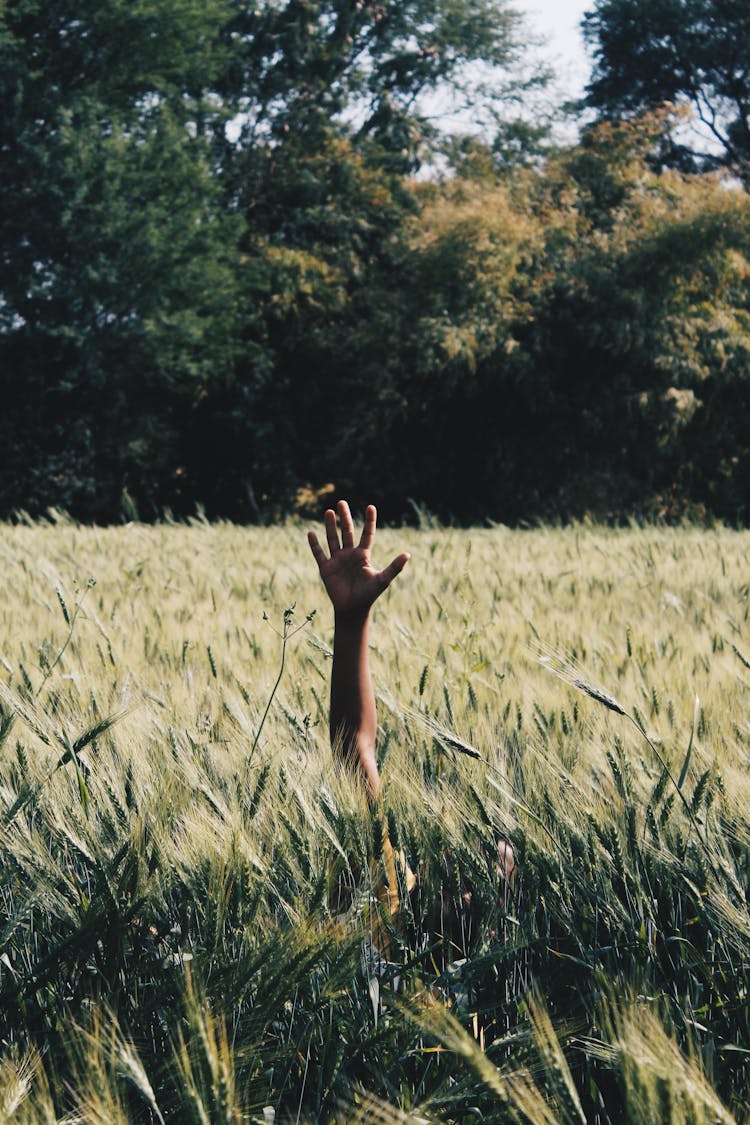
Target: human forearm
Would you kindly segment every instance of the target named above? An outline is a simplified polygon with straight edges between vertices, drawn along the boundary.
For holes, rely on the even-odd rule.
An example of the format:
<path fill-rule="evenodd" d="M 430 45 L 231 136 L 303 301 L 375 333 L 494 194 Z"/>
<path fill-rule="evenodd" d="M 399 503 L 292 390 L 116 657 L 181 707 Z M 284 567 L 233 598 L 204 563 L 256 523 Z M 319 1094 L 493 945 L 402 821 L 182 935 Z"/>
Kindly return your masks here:
<path fill-rule="evenodd" d="M 358 764 L 362 771 L 372 797 L 377 797 L 381 785 L 375 755 L 377 724 L 376 706 L 370 669 L 368 648 L 370 611 L 363 613 L 335 615 L 334 655 L 331 682 L 330 721 L 330 735 L 333 749 L 340 753 L 347 764 Z"/>
<path fill-rule="evenodd" d="M 355 545 L 354 527 L 349 506 L 345 501 L 339 501 L 337 506 L 340 534 L 337 530 L 337 514 L 332 508 L 326 511 L 324 519 L 329 558 L 321 546 L 314 531 L 309 531 L 308 540 L 335 613 L 334 655 L 331 682 L 330 727 L 332 745 L 348 765 L 361 769 L 372 799 L 378 795 L 380 783 L 375 754 L 377 727 L 376 707 L 369 665 L 368 640 L 370 608 L 403 569 L 410 557 L 405 551 L 397 556 L 381 571 L 372 566 L 371 551 L 375 535 L 377 514 L 374 505 L 368 505 L 359 544 Z"/>

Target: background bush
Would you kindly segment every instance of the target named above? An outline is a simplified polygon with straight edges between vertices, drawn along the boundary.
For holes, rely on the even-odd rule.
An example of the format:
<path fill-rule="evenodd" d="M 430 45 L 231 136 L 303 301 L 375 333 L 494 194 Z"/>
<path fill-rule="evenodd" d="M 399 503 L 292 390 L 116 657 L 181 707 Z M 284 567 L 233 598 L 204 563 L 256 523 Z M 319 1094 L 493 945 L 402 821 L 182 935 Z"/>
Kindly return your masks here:
<path fill-rule="evenodd" d="M 12 0 L 0 14 L 0 246 L 1 513 L 60 507 L 87 521 L 205 511 L 212 516 L 266 522 L 329 486 L 356 499 L 376 496 L 387 515 L 403 519 L 415 502 L 456 521 L 695 515 L 744 522 L 747 510 L 748 198 L 739 181 L 662 169 L 681 114 L 663 109 L 588 126 L 575 146 L 556 151 L 542 129 L 525 129 L 512 108 L 545 84 L 522 50 L 523 28 L 500 0 L 361 3 L 311 1 L 252 5 L 235 0 L 76 4 Z M 482 141 L 440 136 L 427 120 L 425 98 L 463 89 L 479 114 L 506 112 Z M 484 93 L 471 75 L 490 75 Z"/>

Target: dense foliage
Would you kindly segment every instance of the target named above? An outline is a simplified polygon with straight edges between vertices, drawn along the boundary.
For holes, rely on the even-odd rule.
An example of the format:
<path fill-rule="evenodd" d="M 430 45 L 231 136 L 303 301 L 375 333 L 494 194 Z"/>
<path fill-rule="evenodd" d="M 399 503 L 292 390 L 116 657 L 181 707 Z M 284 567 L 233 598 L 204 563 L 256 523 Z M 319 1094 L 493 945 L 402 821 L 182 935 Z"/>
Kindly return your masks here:
<path fill-rule="evenodd" d="M 750 10 L 744 0 L 596 0 L 584 19 L 584 31 L 594 55 L 594 71 L 588 90 L 588 103 L 609 115 L 633 114 L 669 101 L 689 103 L 702 126 L 703 136 L 713 142 L 707 152 L 705 144 L 697 148 L 684 137 L 672 137 L 661 153 L 666 160 L 686 167 L 726 165 L 745 178 L 750 160 Z"/>
<path fill-rule="evenodd" d="M 331 615 L 300 527 L 251 529 L 194 523 L 193 527 L 2 528 L 0 692 L 0 1117 L 10 1125 L 255 1122 L 302 1122 L 530 1125 L 731 1125 L 750 1120 L 750 917 L 747 900 L 750 836 L 747 533 L 688 529 L 384 532 L 378 558 L 408 547 L 413 561 L 375 612 L 371 636 L 382 733 L 379 748 L 383 785 L 378 816 L 331 759 L 326 731 Z M 372 952 L 373 896 L 384 868 L 381 813 L 420 880 L 391 933 L 389 965 Z M 497 840 L 510 835 L 519 865 L 504 909 L 498 896 Z M 316 607 L 318 615 L 287 642 L 287 670 L 262 726 L 280 664 L 282 623 L 301 624 Z"/>
<path fill-rule="evenodd" d="M 748 518 L 748 301 L 750 205 L 742 188 L 709 175 L 653 171 L 675 129 L 668 112 L 588 128 L 576 147 L 540 156 L 544 130 L 507 116 L 495 140 L 445 140 L 430 126 L 427 96 L 464 95 L 494 112 L 493 90 L 517 102 L 544 78 L 523 63 L 519 22 L 500 0 L 212 2 L 9 0 L 0 8 L 0 392 L 0 512 L 43 512 L 50 504 L 97 522 L 195 511 L 253 521 L 268 520 L 332 486 L 354 498 L 376 498 L 392 518 L 408 515 L 412 500 L 447 518 L 512 521 L 542 517 L 710 514 L 741 522 Z M 596 17 L 601 36 L 609 7 L 601 3 Z M 427 161 L 434 174 L 415 175 Z"/>
<path fill-rule="evenodd" d="M 509 521 L 590 512 L 615 519 L 632 512 L 667 517 L 714 512 L 730 519 L 745 519 L 750 481 L 747 438 L 748 394 L 750 199 L 710 177 L 651 172 L 647 158 L 670 123 L 668 115 L 592 129 L 577 148 L 548 157 L 543 170 L 497 171 L 489 153 L 476 146 L 453 179 L 412 187 L 416 207 L 390 260 L 372 262 L 370 278 L 324 325 L 317 313 L 288 315 L 283 336 L 293 345 L 282 367 L 291 381 L 287 417 L 294 434 L 298 471 L 362 499 L 375 493 L 391 513 L 401 514 L 405 497 L 414 497 L 442 516 Z"/>

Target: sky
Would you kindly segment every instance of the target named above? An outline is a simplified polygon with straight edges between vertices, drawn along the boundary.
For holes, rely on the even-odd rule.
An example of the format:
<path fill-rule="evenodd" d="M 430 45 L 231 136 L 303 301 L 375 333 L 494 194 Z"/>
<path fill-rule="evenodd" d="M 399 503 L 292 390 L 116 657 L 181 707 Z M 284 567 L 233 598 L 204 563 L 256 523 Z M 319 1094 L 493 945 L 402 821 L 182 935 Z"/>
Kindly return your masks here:
<path fill-rule="evenodd" d="M 533 70 L 535 62 L 544 62 L 552 71 L 555 79 L 547 89 L 530 98 L 521 113 L 531 117 L 555 111 L 566 102 L 581 99 L 590 73 L 590 66 L 579 27 L 582 14 L 593 7 L 593 0 L 508 0 L 509 6 L 523 16 L 531 39 L 543 41 L 543 45 L 533 44 L 528 56 L 529 70 Z M 495 129 L 491 120 L 478 115 L 475 103 L 464 104 L 460 92 L 454 99 L 450 89 L 442 89 L 436 94 L 429 94 L 421 109 L 445 132 L 489 134 Z M 574 143 L 579 132 L 575 120 L 558 118 L 552 130 L 558 143 Z M 518 107 L 512 100 L 509 104 L 511 114 L 518 113 Z"/>
<path fill-rule="evenodd" d="M 573 98 L 581 95 L 589 74 L 589 64 L 579 28 L 579 23 L 584 12 L 593 6 L 590 0 L 516 0 L 515 7 L 526 14 L 529 26 L 535 34 L 542 35 L 549 40 L 545 52 L 551 59 L 565 93 Z"/>
<path fill-rule="evenodd" d="M 555 91 L 559 91 L 561 101 L 567 99 L 575 100 L 581 96 L 590 75 L 590 62 L 583 41 L 579 25 L 584 12 L 593 8 L 593 0 L 511 0 L 512 6 L 525 14 L 529 26 L 533 33 L 544 36 L 548 41 L 544 54 L 552 64 L 557 76 Z M 716 142 L 700 124 L 692 120 L 676 135 L 690 145 L 711 152 L 719 151 Z M 575 138 L 571 135 L 565 135 L 563 139 L 570 140 Z"/>

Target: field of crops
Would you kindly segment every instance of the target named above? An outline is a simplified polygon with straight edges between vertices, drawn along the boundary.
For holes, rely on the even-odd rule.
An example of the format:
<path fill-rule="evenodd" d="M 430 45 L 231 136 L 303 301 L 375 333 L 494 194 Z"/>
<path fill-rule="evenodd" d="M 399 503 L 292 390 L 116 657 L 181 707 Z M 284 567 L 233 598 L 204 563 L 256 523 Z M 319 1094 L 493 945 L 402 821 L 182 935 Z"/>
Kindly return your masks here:
<path fill-rule="evenodd" d="M 750 1122 L 750 711 L 749 534 L 695 529 L 413 530 L 379 532 L 376 562 L 408 549 L 412 562 L 376 607 L 371 639 L 380 722 L 382 793 L 374 816 L 360 787 L 339 771 L 328 747 L 327 708 L 332 618 L 300 525 L 267 530 L 205 525 L 82 529 L 65 524 L 4 528 L 0 541 L 0 896 L 0 1120 L 23 1123 L 226 1122 Z M 420 880 L 392 929 L 388 965 L 373 950 L 374 893 L 382 877 L 383 819 Z M 511 837 L 518 869 L 504 907 L 498 894 L 496 841 Z M 445 917 L 457 921 L 461 939 L 447 942 Z"/>

